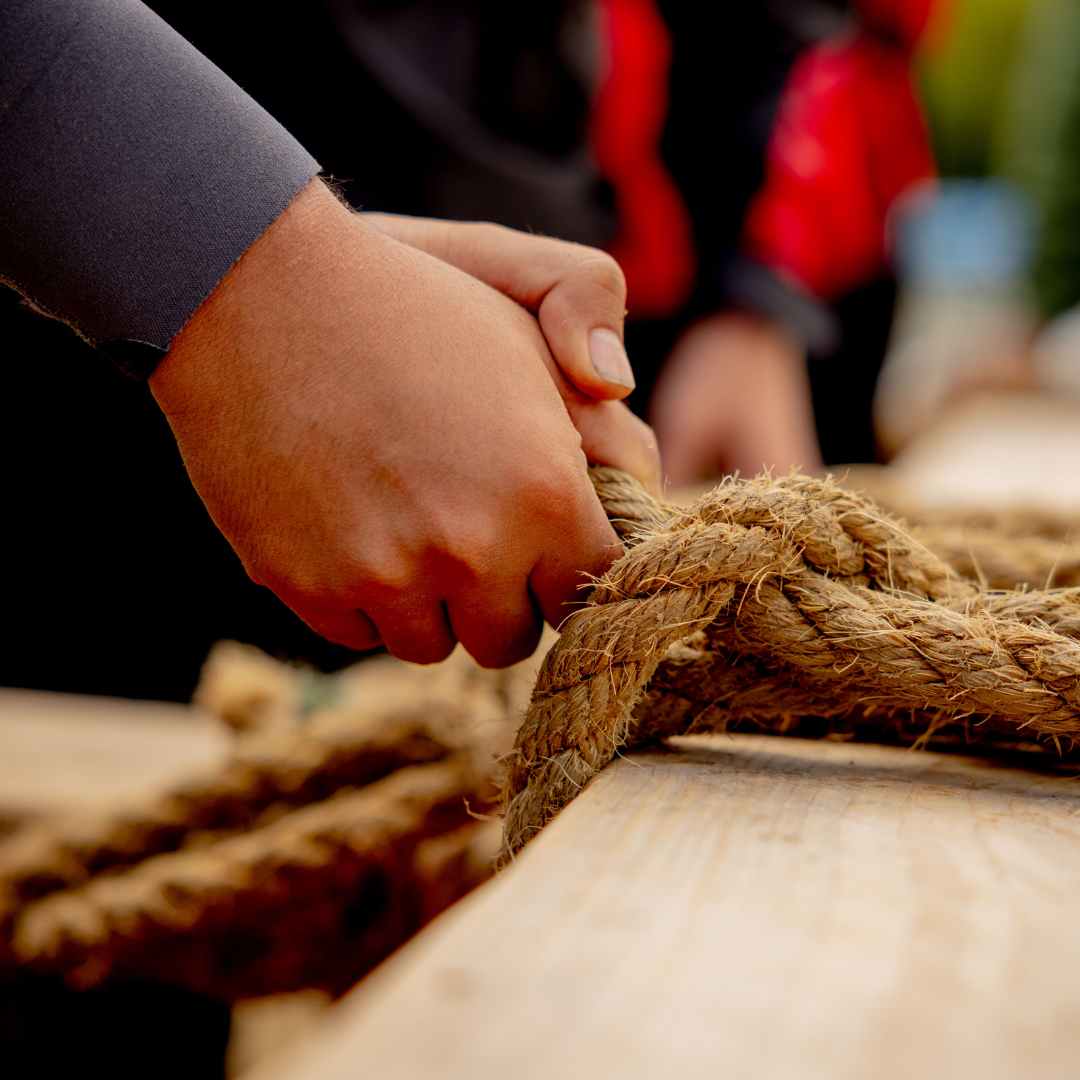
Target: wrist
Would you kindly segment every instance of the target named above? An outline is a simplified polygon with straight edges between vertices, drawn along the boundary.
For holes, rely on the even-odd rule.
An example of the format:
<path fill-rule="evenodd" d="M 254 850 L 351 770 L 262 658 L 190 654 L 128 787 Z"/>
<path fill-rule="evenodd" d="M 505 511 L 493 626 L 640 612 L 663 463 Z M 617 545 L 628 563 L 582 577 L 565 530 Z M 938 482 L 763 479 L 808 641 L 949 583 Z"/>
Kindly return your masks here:
<path fill-rule="evenodd" d="M 166 356 L 148 381 L 159 406 L 168 414 L 191 405 L 199 398 L 235 386 L 247 361 L 254 359 L 266 367 L 282 361 L 295 342 L 300 328 L 294 323 L 288 335 L 278 334 L 273 349 L 260 349 L 252 343 L 275 338 L 269 332 L 273 324 L 289 318 L 290 310 L 316 311 L 320 303 L 319 282 L 332 271 L 335 254 L 351 237 L 356 228 L 363 228 L 318 177 L 307 184 L 265 232 L 244 252 L 174 338 Z"/>

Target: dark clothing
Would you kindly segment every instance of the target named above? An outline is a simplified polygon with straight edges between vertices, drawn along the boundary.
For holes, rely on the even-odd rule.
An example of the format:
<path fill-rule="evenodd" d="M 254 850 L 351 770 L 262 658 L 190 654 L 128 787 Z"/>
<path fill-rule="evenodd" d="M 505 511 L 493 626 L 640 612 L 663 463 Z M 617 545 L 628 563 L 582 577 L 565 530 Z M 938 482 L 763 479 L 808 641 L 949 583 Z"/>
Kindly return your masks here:
<path fill-rule="evenodd" d="M 296 140 L 226 76 L 138 0 L 9 0 L 0 7 L 0 274 L 43 311 L 58 317 L 94 343 L 142 342 L 152 347 L 140 358 L 136 349 L 117 347 L 116 355 L 145 366 L 162 352 L 221 277 L 319 169 Z"/>
<path fill-rule="evenodd" d="M 19 305 L 17 294 L 0 288 L 0 473 L 4 482 L 0 560 L 3 566 L 4 630 L 0 638 L 0 685 L 188 701 L 209 648 L 219 639 L 247 640 L 281 656 L 308 656 L 328 665 L 341 664 L 349 653 L 318 638 L 268 591 L 249 581 L 238 559 L 212 522 L 187 477 L 168 424 L 144 383 L 126 378 L 60 323 L 40 318 Z"/>
<path fill-rule="evenodd" d="M 606 244 L 616 229 L 614 192 L 588 154 L 591 96 L 604 70 L 597 6 L 584 0 L 558 0 L 524 9 L 493 0 L 321 0 L 275 7 L 250 0 L 155 0 L 155 10 L 300 139 L 356 206 L 461 219 L 480 217 L 594 244 Z M 0 297 L 0 403 L 24 422 L 0 424 L 9 525 L 3 543 L 5 617 L 12 631 L 0 652 L 0 684 L 178 698 L 190 695 L 203 657 L 216 639 L 236 636 L 276 653 L 335 666 L 348 654 L 319 640 L 266 591 L 251 584 L 188 484 L 166 424 L 143 387 L 122 379 L 64 328 L 20 311 L 14 297 Z M 672 32 L 671 100 L 661 150 L 691 215 L 702 286 L 693 305 L 658 323 L 628 328 L 630 351 L 645 387 L 685 320 L 734 301 L 731 286 L 744 213 L 764 175 L 763 158 L 786 76 L 803 46 L 835 30 L 849 5 L 843 0 L 772 0 L 749 4 L 688 4 L 660 4 Z M 66 189 L 74 212 L 88 221 L 101 195 Z M 864 438 L 858 447 L 831 447 L 841 460 L 873 454 Z M 883 327 L 882 314 L 855 303 L 852 318 Z M 73 1 L 61 8 L 96 8 L 106 0 Z M 844 326 L 841 336 L 853 345 L 863 339 Z M 127 327 L 107 332 L 121 337 L 145 332 Z M 52 6 L 15 2 L 13 12 Z M 851 360 L 866 373 L 869 356 Z M 155 251 L 162 241 L 143 234 Z"/>
<path fill-rule="evenodd" d="M 792 67 L 807 48 L 842 31 L 851 21 L 846 0 L 773 0 L 737 5 L 689 4 L 676 0 L 660 0 L 659 5 L 672 34 L 670 102 L 662 143 L 664 159 L 686 203 L 691 216 L 698 267 L 690 318 L 731 306 L 754 310 L 786 324 L 798 339 L 819 352 L 835 345 L 838 331 L 826 306 L 780 281 L 768 267 L 748 262 L 741 250 L 747 210 L 766 178 L 765 161 L 783 91 Z"/>
<path fill-rule="evenodd" d="M 603 246 L 614 227 L 610 198 L 588 153 L 588 129 L 599 47 L 590 0 L 551 0 L 523 9 L 500 0 L 321 0 L 284 6 L 287 18 L 271 18 L 260 0 L 232 0 L 223 19 L 221 0 L 151 0 L 153 8 L 235 79 L 308 147 L 353 206 L 397 213 L 465 220 L 494 220 L 513 227 Z"/>
<path fill-rule="evenodd" d="M 230 1004 L 164 985 L 147 983 L 124 983 L 113 978 L 106 986 L 72 993 L 59 979 L 24 974 L 0 983 L 0 1051 L 3 1055 L 4 1074 L 9 1080 L 48 1079 L 79 1075 L 96 1075 L 118 1080 L 222 1080 L 226 1077 L 226 1054 L 231 1028 Z"/>

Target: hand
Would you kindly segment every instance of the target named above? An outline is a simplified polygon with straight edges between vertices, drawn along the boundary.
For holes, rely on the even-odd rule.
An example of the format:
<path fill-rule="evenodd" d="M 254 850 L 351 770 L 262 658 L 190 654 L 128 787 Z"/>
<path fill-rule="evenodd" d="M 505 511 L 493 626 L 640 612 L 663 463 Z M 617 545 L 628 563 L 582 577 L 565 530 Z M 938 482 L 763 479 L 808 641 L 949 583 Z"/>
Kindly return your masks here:
<path fill-rule="evenodd" d="M 766 320 L 748 315 L 730 313 L 714 316 L 694 326 L 680 340 L 665 364 L 652 398 L 651 415 L 664 459 L 666 479 L 673 486 L 687 485 L 729 470 L 753 476 L 764 468 L 786 471 L 794 466 L 811 472 L 821 467 L 804 358 L 789 336 Z"/>
<path fill-rule="evenodd" d="M 559 373 L 552 371 L 590 462 L 615 466 L 633 474 L 658 495 L 660 486 L 660 469 L 654 432 L 616 400 L 626 397 L 634 387 L 633 371 L 622 343 L 626 310 L 626 285 L 621 269 L 612 257 L 599 250 L 564 241 L 532 235 L 492 224 L 453 222 L 365 212 L 362 219 L 396 239 L 424 251 L 489 284 L 536 316 Z"/>
<path fill-rule="evenodd" d="M 522 308 L 471 276 L 389 237 L 350 213 L 316 180 L 246 253 L 182 331 L 150 384 L 172 426 L 192 481 L 253 579 L 267 585 L 320 634 L 358 650 L 380 643 L 403 659 L 429 663 L 447 656 L 457 638 L 481 664 L 502 666 L 530 654 L 539 638 L 539 612 L 555 625 L 565 616 L 587 574 L 601 572 L 621 549 L 588 482 L 585 454 L 549 371 L 554 366 L 535 320 Z"/>

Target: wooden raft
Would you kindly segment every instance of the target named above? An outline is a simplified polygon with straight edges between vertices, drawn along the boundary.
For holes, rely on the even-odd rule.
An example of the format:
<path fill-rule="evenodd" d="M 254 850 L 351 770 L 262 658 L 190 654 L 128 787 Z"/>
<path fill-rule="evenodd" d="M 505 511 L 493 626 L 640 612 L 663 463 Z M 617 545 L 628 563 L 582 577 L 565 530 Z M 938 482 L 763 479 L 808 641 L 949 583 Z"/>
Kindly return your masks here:
<path fill-rule="evenodd" d="M 752 736 L 681 739 L 679 750 L 626 758 L 606 770 L 525 851 L 514 866 L 443 916 L 346 998 L 330 1023 L 297 1054 L 257 1073 L 259 1080 L 350 1080 L 357 1075 L 484 1080 L 578 1077 L 908 1078 L 917 1076 L 1072 1077 L 1080 1072 L 1080 935 L 1072 920 L 1080 890 L 1080 784 L 933 753 Z"/>

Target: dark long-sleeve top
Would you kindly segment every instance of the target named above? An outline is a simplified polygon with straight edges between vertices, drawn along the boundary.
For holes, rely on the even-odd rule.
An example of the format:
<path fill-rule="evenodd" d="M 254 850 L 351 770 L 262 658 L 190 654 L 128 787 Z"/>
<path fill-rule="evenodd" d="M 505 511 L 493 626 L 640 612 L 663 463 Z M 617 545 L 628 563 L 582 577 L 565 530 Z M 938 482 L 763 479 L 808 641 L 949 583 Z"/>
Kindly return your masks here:
<path fill-rule="evenodd" d="M 138 375 L 148 373 L 182 327 L 231 266 L 318 171 L 318 164 L 285 129 L 199 52 L 138 0 L 5 0 L 0 6 L 0 276 L 43 312 L 64 321 Z"/>

